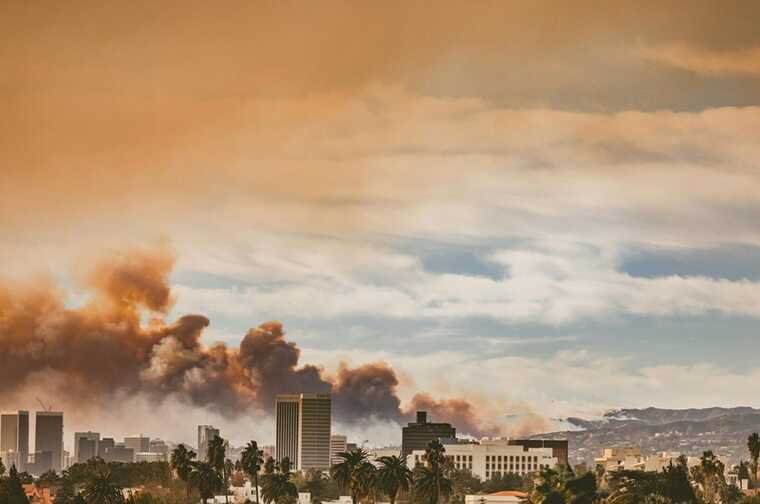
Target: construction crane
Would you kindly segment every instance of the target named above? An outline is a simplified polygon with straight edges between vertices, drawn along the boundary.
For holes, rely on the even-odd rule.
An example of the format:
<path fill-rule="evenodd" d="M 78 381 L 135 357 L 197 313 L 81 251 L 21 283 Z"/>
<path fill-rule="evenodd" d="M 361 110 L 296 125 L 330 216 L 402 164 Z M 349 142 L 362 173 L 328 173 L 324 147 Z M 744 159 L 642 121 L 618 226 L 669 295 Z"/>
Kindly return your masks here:
<path fill-rule="evenodd" d="M 44 412 L 50 412 L 52 411 L 52 407 L 50 406 L 46 406 L 44 402 L 38 397 L 35 398 L 42 407 Z"/>

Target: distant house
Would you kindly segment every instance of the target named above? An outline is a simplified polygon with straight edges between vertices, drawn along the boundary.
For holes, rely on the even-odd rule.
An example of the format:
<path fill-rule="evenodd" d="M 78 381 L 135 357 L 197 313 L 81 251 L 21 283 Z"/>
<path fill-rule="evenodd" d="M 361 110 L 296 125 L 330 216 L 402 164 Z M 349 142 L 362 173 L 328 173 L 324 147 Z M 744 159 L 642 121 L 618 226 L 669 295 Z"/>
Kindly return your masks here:
<path fill-rule="evenodd" d="M 226 504 L 227 500 L 231 504 L 243 504 L 246 502 L 255 502 L 255 497 L 256 487 L 252 485 L 247 480 L 243 486 L 232 486 L 229 488 L 230 492 L 230 496 L 220 495 L 215 495 L 212 501 L 214 504 Z M 298 497 L 297 504 L 310 504 L 311 498 L 311 494 L 308 492 L 299 492 Z M 261 495 L 261 487 L 259 487 L 259 495 Z"/>

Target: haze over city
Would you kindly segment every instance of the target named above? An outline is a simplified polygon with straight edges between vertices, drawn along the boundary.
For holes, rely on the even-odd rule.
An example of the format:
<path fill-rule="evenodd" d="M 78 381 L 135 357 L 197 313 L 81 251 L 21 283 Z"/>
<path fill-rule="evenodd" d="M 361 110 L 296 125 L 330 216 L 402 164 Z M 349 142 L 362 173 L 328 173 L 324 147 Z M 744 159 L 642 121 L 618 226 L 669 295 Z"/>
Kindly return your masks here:
<path fill-rule="evenodd" d="M 119 438 L 141 432 L 175 442 L 195 443 L 198 425 L 215 425 L 238 447 L 253 438 L 274 445 L 276 394 L 332 391 L 333 430 L 372 447 L 399 444 L 401 430 L 421 409 L 466 437 L 526 436 L 581 428 L 567 417 L 595 420 L 618 408 L 760 407 L 751 387 L 760 377 L 755 350 L 760 309 L 760 11 L 754 2 L 599 2 L 487 2 L 463 3 L 261 2 L 136 2 L 7 3 L 0 14 L 0 379 L 0 409 L 65 411 L 65 444 L 79 431 L 95 429 Z"/>

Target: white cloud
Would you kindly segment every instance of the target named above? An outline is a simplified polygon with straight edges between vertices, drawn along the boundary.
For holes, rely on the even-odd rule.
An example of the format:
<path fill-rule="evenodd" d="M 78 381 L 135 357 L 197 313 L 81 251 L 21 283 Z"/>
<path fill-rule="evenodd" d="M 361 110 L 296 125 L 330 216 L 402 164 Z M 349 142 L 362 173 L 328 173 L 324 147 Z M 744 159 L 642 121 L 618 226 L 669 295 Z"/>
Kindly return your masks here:
<path fill-rule="evenodd" d="M 724 314 L 760 317 L 760 283 L 677 276 L 650 278 L 633 277 L 618 270 L 618 250 L 558 241 L 517 246 L 494 253 L 490 258 L 510 273 L 503 279 L 428 272 L 415 257 L 380 248 L 372 250 L 348 245 L 326 248 L 317 239 L 297 247 L 290 246 L 287 241 L 270 249 L 258 248 L 251 253 L 248 271 L 242 274 L 253 284 L 234 288 L 179 285 L 175 288 L 179 300 L 178 311 L 204 313 L 209 306 L 218 314 L 252 319 L 297 317 L 327 319 L 344 316 L 374 316 L 407 319 L 457 319 L 478 316 L 509 322 L 532 322 L 541 324 L 560 325 L 589 319 L 597 320 L 624 314 L 650 316 Z M 259 285 L 256 276 L 261 272 L 264 277 Z"/>

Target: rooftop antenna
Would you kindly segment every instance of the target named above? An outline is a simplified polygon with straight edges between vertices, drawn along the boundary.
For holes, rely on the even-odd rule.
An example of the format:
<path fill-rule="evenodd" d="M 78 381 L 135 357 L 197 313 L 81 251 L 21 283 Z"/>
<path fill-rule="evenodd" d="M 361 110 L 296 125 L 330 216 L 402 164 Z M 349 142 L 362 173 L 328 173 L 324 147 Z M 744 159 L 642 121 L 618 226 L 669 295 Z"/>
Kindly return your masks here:
<path fill-rule="evenodd" d="M 38 397 L 36 397 L 36 399 L 42 407 L 44 412 L 51 412 L 52 408 L 51 406 L 46 406 L 44 402 Z"/>

